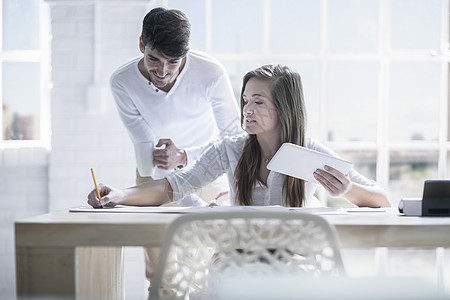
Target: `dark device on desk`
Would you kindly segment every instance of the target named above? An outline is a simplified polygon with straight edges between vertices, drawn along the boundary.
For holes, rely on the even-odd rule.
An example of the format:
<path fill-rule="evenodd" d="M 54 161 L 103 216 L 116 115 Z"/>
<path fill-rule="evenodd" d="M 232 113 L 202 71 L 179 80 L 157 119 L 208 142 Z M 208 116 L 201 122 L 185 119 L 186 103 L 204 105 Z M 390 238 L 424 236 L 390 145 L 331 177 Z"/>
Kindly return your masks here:
<path fill-rule="evenodd" d="M 426 180 L 424 184 L 424 188 L 422 202 L 422 216 L 450 216 L 450 180 Z"/>

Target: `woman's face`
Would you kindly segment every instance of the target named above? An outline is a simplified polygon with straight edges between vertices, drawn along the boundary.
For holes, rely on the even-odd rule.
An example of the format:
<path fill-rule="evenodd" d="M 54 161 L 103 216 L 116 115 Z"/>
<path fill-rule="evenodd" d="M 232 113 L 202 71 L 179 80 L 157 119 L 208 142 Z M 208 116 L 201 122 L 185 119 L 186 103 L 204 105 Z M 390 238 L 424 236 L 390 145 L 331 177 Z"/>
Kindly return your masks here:
<path fill-rule="evenodd" d="M 280 128 L 277 111 L 272 98 L 270 87 L 270 80 L 263 80 L 255 78 L 251 78 L 246 84 L 243 95 L 243 117 L 244 115 L 243 127 L 247 133 L 252 134 L 274 133 L 279 134 Z"/>

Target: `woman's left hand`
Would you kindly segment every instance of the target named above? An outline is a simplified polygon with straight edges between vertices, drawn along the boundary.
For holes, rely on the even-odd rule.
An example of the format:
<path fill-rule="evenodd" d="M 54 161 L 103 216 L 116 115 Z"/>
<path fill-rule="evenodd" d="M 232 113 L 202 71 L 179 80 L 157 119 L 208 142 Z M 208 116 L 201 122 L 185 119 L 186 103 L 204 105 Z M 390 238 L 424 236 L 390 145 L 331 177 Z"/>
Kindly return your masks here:
<path fill-rule="evenodd" d="M 352 183 L 348 177 L 348 176 L 331 167 L 327 165 L 323 168 L 326 170 L 318 169 L 314 172 L 314 177 L 325 189 L 331 196 L 336 197 L 342 196 L 346 194 L 350 190 Z"/>

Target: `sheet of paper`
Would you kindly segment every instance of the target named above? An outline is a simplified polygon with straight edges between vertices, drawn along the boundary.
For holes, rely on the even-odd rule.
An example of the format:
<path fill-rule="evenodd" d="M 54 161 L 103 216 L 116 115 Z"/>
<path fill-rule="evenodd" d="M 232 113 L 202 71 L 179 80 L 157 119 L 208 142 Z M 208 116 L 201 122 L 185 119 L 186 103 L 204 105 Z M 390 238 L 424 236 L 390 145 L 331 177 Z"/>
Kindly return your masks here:
<path fill-rule="evenodd" d="M 318 169 L 323 169 L 326 164 L 338 170 L 344 174 L 348 173 L 352 167 L 352 163 L 329 155 L 290 143 L 284 143 L 276 153 L 270 162 L 267 167 L 270 170 L 311 182 L 318 183 L 313 176 L 314 171 Z"/>
<path fill-rule="evenodd" d="M 303 212 L 320 215 L 338 215 L 347 214 L 347 212 L 345 209 L 336 207 L 293 207 L 288 210 L 293 211 Z"/>
<path fill-rule="evenodd" d="M 347 214 L 346 210 L 341 208 L 327 207 L 310 207 L 312 208 L 297 207 L 267 206 L 223 206 L 201 207 L 190 207 L 168 206 L 131 206 L 117 205 L 116 207 L 110 208 L 94 208 L 90 206 L 82 206 L 70 208 L 68 212 L 108 213 L 203 213 L 207 213 L 213 211 L 225 211 L 230 212 L 247 210 L 256 211 L 297 211 L 315 214 Z"/>
<path fill-rule="evenodd" d="M 118 205 L 112 208 L 94 208 L 90 206 L 86 206 L 74 207 L 69 209 L 70 212 L 79 212 L 102 213 L 196 213 L 216 211 L 231 211 L 254 210 L 271 210 L 282 210 L 286 211 L 289 209 L 281 206 L 223 206 L 201 207 L 191 207 L 169 206 L 130 206 Z"/>
<path fill-rule="evenodd" d="M 83 206 L 70 208 L 68 212 L 79 212 L 102 213 L 181 213 L 198 212 L 207 210 L 210 211 L 210 207 L 190 207 L 168 206 L 130 206 L 118 205 L 112 208 L 94 208 L 90 206 Z"/>
<path fill-rule="evenodd" d="M 350 213 L 385 213 L 389 211 L 389 209 L 387 208 L 380 208 L 362 207 L 357 207 L 353 208 L 347 208 L 346 211 Z"/>

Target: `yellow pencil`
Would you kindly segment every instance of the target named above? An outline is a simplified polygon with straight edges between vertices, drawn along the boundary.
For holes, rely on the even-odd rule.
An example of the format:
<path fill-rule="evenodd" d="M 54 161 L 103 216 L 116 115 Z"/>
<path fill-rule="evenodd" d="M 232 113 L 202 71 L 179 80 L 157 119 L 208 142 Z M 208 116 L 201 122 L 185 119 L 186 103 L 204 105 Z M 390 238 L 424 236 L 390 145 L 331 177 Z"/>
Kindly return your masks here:
<path fill-rule="evenodd" d="M 100 196 L 99 190 L 97 185 L 94 173 L 93 168 L 91 168 L 91 172 L 95 187 L 98 199 L 100 200 L 101 197 Z"/>

